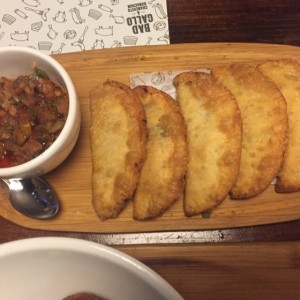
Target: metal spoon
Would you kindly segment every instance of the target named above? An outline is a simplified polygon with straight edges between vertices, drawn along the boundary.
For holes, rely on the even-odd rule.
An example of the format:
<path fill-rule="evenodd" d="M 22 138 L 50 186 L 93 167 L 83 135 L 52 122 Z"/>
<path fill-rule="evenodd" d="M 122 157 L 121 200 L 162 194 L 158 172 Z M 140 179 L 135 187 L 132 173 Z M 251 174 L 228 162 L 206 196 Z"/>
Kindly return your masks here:
<path fill-rule="evenodd" d="M 59 202 L 53 190 L 44 180 L 39 177 L 34 177 L 30 178 L 24 178 L 20 179 L 16 178 L 8 179 L 1 179 L 6 183 L 9 188 L 10 192 L 10 200 L 14 208 L 21 213 L 29 217 L 36 219 L 48 219 L 54 217 L 58 212 L 60 207 Z"/>

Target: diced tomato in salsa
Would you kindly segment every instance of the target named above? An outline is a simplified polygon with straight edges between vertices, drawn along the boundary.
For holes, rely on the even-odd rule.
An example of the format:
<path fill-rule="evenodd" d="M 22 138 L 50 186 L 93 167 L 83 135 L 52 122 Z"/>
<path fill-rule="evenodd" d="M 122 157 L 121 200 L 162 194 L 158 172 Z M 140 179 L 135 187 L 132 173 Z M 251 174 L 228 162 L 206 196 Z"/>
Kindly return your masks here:
<path fill-rule="evenodd" d="M 0 168 L 6 168 L 11 166 L 12 164 L 11 160 L 6 157 L 4 157 L 0 159 Z"/>
<path fill-rule="evenodd" d="M 0 168 L 5 168 L 21 164 L 30 160 L 46 150 L 56 139 L 60 133 L 65 123 L 68 114 L 69 102 L 67 93 L 48 78 L 47 74 L 37 68 L 33 74 L 19 76 L 13 80 L 5 77 L 0 77 Z"/>

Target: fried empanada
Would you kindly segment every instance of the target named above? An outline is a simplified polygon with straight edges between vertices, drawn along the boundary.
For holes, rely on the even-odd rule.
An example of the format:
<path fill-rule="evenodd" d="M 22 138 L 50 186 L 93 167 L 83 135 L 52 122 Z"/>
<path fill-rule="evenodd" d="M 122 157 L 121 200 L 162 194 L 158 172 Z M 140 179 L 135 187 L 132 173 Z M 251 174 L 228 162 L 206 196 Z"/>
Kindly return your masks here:
<path fill-rule="evenodd" d="M 121 83 L 108 80 L 103 84 L 94 89 L 90 94 L 91 106 L 91 126 L 90 130 L 91 134 L 92 158 L 93 162 L 92 185 L 93 198 L 92 199 L 93 206 L 98 216 L 103 220 L 116 217 L 124 207 L 127 200 L 131 198 L 135 190 L 140 175 L 140 171 L 146 155 L 146 145 L 147 133 L 144 108 L 141 102 L 135 93 L 127 86 Z"/>
<path fill-rule="evenodd" d="M 287 148 L 284 158 L 282 167 L 278 175 L 278 180 L 275 188 L 277 192 L 292 192 L 300 190 L 300 139 L 299 141 L 300 133 L 300 65 L 297 61 L 291 60 L 280 60 L 278 61 L 273 61 L 267 62 L 259 66 L 259 69 L 277 85 L 284 97 L 287 103 L 288 120 L 289 128 Z"/>
<path fill-rule="evenodd" d="M 263 75 L 257 67 L 244 64 L 235 64 L 215 68 L 212 73 L 215 78 L 220 82 L 224 84 L 235 97 L 240 108 L 243 126 L 243 132 L 241 162 L 239 173 L 237 180 L 231 191 L 231 196 L 236 199 L 253 197 L 264 191 L 271 183 L 278 173 L 281 166 L 286 145 L 288 131 L 287 114 L 287 109 L 285 100 L 278 88 L 272 81 Z"/>
<path fill-rule="evenodd" d="M 218 205 L 225 199 L 232 187 L 236 179 L 238 173 L 240 160 L 242 131 L 240 112 L 235 99 L 227 89 L 209 74 L 205 73 L 189 72 L 178 74 L 174 79 L 174 84 L 177 89 L 178 100 L 187 126 L 188 137 L 189 159 L 187 170 L 184 204 L 184 211 L 187 216 L 192 216 L 211 209 Z"/>
<path fill-rule="evenodd" d="M 178 104 L 171 96 L 155 88 L 148 86 L 139 86 L 133 89 L 143 103 L 146 114 L 148 134 L 147 148 L 147 156 L 144 164 L 142 168 L 140 179 L 134 196 L 133 209 L 133 215 L 134 219 L 141 220 L 158 217 L 174 203 L 183 193 L 185 176 L 188 157 L 186 126 Z"/>

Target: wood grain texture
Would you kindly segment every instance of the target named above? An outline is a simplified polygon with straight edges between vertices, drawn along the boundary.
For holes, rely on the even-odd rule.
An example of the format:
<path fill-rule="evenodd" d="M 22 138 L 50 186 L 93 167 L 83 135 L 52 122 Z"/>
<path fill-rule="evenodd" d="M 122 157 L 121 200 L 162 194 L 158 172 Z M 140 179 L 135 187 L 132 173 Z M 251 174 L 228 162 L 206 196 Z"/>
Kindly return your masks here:
<path fill-rule="evenodd" d="M 300 1 L 296 0 L 274 0 L 271 2 L 268 0 L 262 0 L 258 1 L 254 0 L 242 1 L 229 0 L 225 1 L 219 0 L 204 1 L 194 0 L 189 1 L 175 0 L 168 0 L 168 12 L 171 43 L 204 42 L 227 42 L 272 43 L 294 45 L 300 45 Z"/>
<path fill-rule="evenodd" d="M 300 271 L 299 265 L 300 257 L 300 242 L 281 244 L 277 243 L 229 244 L 188 245 L 163 247 L 148 247 L 144 246 L 132 247 L 117 247 L 122 251 L 132 255 L 153 269 L 175 287 L 178 292 L 186 299 L 191 300 L 203 299 L 208 300 L 241 300 L 266 299 L 283 300 L 299 299 L 300 291 L 299 281 Z"/>
<path fill-rule="evenodd" d="M 171 65 L 173 70 L 184 70 L 197 67 L 207 67 L 234 62 L 249 62 L 258 63 L 268 59 L 285 58 L 300 59 L 300 48 L 287 46 L 256 44 L 189 44 L 125 48 L 91 51 L 58 55 L 54 57 L 66 68 L 74 82 L 80 101 L 82 113 L 82 124 L 78 143 L 69 158 L 58 168 L 45 177 L 54 188 L 62 202 L 62 211 L 57 218 L 45 221 L 32 220 L 22 216 L 11 207 L 7 198 L 7 190 L 2 184 L 0 192 L 0 215 L 18 224 L 26 227 L 50 230 L 89 232 L 139 232 L 173 230 L 186 230 L 223 228 L 273 223 L 297 219 L 300 214 L 300 193 L 279 195 L 275 193 L 272 186 L 258 197 L 240 202 L 227 199 L 217 208 L 213 212 L 210 218 L 204 218 L 200 216 L 188 218 L 183 215 L 182 203 L 179 201 L 159 219 L 141 222 L 132 220 L 132 208 L 130 203 L 116 220 L 99 221 L 91 205 L 91 160 L 89 130 L 89 90 L 107 79 L 117 80 L 128 84 L 130 73 L 164 70 L 169 70 Z"/>

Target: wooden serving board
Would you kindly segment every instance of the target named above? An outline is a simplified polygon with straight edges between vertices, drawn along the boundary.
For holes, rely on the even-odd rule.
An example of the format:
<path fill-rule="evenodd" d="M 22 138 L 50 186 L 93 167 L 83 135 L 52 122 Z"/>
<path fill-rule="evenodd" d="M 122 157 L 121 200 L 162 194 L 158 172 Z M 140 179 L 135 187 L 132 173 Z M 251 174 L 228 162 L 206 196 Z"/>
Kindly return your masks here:
<path fill-rule="evenodd" d="M 271 59 L 291 58 L 300 60 L 300 48 L 291 46 L 258 44 L 234 44 L 215 43 L 211 44 L 188 44 L 157 46 L 131 47 L 98 50 L 56 55 L 55 57 L 68 71 L 75 85 L 81 105 L 82 115 L 82 124 L 80 136 L 74 150 L 65 162 L 56 169 L 44 177 L 56 191 L 61 203 L 62 209 L 60 214 L 52 220 L 34 220 L 23 216 L 13 209 L 9 202 L 7 187 L 1 183 L 0 192 L 0 214 L 5 218 L 24 227 L 50 230 L 107 233 L 141 232 L 179 230 L 215 229 L 281 222 L 300 218 L 300 192 L 288 194 L 276 194 L 272 186 L 259 196 L 248 200 L 233 200 L 227 199 L 213 211 L 209 218 L 199 216 L 188 218 L 184 216 L 181 201 L 176 202 L 161 218 L 149 221 L 136 221 L 132 219 L 132 203 L 130 202 L 118 218 L 101 222 L 97 217 L 91 204 L 91 175 L 92 165 L 90 149 L 89 124 L 90 115 L 89 108 L 89 91 L 94 87 L 107 79 L 117 80 L 129 84 L 129 76 L 133 73 L 173 70 L 182 70 L 209 67 L 236 62 L 247 62 L 256 63 Z"/>

